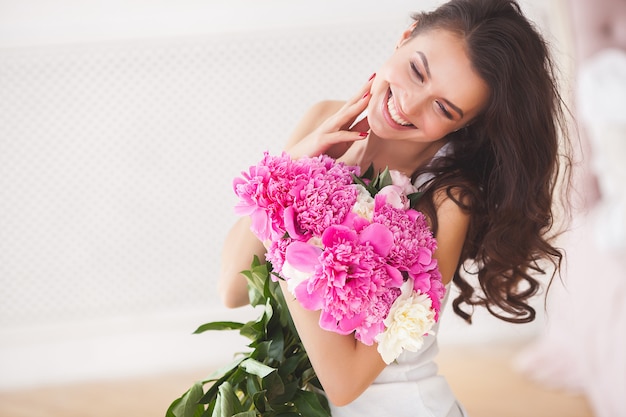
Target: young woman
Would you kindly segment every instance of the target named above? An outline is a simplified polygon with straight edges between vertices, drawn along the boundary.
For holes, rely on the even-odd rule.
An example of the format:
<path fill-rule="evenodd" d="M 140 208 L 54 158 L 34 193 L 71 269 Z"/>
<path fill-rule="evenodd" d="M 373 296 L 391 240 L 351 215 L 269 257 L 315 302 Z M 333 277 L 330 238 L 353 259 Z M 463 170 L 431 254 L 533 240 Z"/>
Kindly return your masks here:
<path fill-rule="evenodd" d="M 562 254 L 551 244 L 548 235 L 554 222 L 553 203 L 559 171 L 559 140 L 564 123 L 553 68 L 546 43 L 513 0 L 452 0 L 431 12 L 414 15 L 415 23 L 403 33 L 392 56 L 355 96 L 345 102 L 324 101 L 311 108 L 296 128 L 285 149 L 292 158 L 325 154 L 365 170 L 371 163 L 376 170 L 394 169 L 411 176 L 424 193 L 419 207 L 427 216 L 438 243 L 436 257 L 445 284 L 455 283 L 461 293 L 453 302 L 454 311 L 469 322 L 473 306 L 483 306 L 496 316 L 511 322 L 531 322 L 536 314 L 528 301 L 541 287 L 535 273 L 543 274 L 546 262 L 558 270 Z M 332 405 L 332 416 L 460 416 L 465 415 L 444 379 L 438 375 L 433 359 L 437 349 L 434 336 L 427 336 L 423 348 L 416 353 L 405 352 L 395 362 L 386 366 L 375 346 L 366 346 L 352 337 L 321 330 L 318 312 L 303 309 L 292 297 L 287 297 L 290 311 L 313 366 Z M 232 229 L 225 242 L 220 283 L 221 295 L 226 306 L 235 307 L 248 303 L 246 281 L 238 272 L 248 268 L 253 253 L 264 259 L 265 247 L 251 234 L 249 219 L 241 219 Z"/>

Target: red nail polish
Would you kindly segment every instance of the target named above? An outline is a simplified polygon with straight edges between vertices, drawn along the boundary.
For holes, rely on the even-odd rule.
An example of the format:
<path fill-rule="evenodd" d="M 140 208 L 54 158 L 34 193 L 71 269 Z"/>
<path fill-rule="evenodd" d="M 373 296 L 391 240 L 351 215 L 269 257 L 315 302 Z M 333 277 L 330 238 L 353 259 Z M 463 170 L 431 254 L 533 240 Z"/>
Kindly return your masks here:
<path fill-rule="evenodd" d="M 365 137 L 369 135 L 368 134 L 367 132 L 359 132 L 359 134 L 361 137 Z"/>
<path fill-rule="evenodd" d="M 369 78 L 368 81 L 371 81 L 376 75 L 375 71 Z"/>
<path fill-rule="evenodd" d="M 362 97 L 362 99 L 364 99 L 368 97 L 370 93 L 369 91 L 365 93 Z"/>

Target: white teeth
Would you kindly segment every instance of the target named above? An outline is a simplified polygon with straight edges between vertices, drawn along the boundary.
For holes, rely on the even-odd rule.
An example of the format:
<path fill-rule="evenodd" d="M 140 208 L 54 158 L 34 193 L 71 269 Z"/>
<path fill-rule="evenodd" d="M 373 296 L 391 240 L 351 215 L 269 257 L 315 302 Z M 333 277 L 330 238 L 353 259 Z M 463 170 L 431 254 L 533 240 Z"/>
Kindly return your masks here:
<path fill-rule="evenodd" d="M 400 125 L 405 126 L 411 126 L 412 124 L 411 122 L 407 121 L 402 118 L 397 114 L 393 100 L 392 96 L 390 93 L 387 104 L 388 110 L 393 120 Z"/>

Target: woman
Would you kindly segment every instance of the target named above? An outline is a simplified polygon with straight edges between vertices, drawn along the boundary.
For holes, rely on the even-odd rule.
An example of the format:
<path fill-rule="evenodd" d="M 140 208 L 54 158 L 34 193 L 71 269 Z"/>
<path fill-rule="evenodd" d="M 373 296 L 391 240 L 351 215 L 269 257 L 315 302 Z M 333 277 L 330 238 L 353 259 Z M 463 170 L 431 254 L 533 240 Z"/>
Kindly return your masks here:
<path fill-rule="evenodd" d="M 553 196 L 559 169 L 559 133 L 563 118 L 552 65 L 545 42 L 513 0 L 452 0 L 430 13 L 415 14 L 415 23 L 403 33 L 392 56 L 352 99 L 345 102 L 325 101 L 313 106 L 297 126 L 285 149 L 292 158 L 325 154 L 364 170 L 372 163 L 376 171 L 389 167 L 411 176 L 424 193 L 419 209 L 426 213 L 439 245 L 435 255 L 445 284 L 454 282 L 461 292 L 453 304 L 455 312 L 469 322 L 472 314 L 462 307 L 484 306 L 497 317 L 512 322 L 531 322 L 536 315 L 528 300 L 539 291 L 539 283 L 532 273 L 542 273 L 546 260 L 558 269 L 562 254 L 550 244 L 547 234 L 553 225 Z M 350 335 L 344 336 L 320 329 L 318 312 L 306 310 L 288 296 L 289 309 L 313 366 L 332 405 L 333 416 L 460 416 L 465 414 L 432 361 L 437 350 L 434 336 L 427 336 L 423 348 L 418 353 L 403 353 L 396 362 L 386 366 L 375 346 L 366 346 Z M 253 253 L 262 258 L 266 248 L 251 234 L 249 219 L 241 219 L 233 228 L 225 241 L 220 286 L 225 305 L 233 307 L 248 303 L 246 281 L 238 272 L 248 268 Z"/>

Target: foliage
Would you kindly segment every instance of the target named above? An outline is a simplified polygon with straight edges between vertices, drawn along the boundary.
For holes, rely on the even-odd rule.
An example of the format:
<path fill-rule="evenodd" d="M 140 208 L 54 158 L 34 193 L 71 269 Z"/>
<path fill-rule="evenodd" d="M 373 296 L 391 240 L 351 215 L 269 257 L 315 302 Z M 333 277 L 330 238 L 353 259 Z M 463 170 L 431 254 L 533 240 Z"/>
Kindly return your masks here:
<path fill-rule="evenodd" d="M 193 333 L 200 333 L 211 330 L 238 330 L 241 335 L 251 340 L 249 347 L 251 351 L 240 354 L 234 362 L 217 371 L 206 379 L 195 383 L 189 390 L 170 404 L 165 417 L 330 417 L 328 403 L 291 319 L 282 293 L 277 282 L 271 279 L 271 263 L 262 263 L 255 257 L 249 270 L 241 272 L 248 280 L 250 304 L 261 309 L 261 315 L 255 320 L 245 323 L 225 321 L 205 323 Z"/>
<path fill-rule="evenodd" d="M 371 196 L 374 196 L 383 188 L 394 183 L 390 171 L 387 166 L 382 172 L 375 174 L 373 164 L 370 164 L 367 170 L 361 176 L 353 175 L 352 176 L 354 183 L 362 186 L 369 192 Z M 414 192 L 407 195 L 410 203 L 410 207 L 415 208 L 423 193 L 421 192 Z"/>

